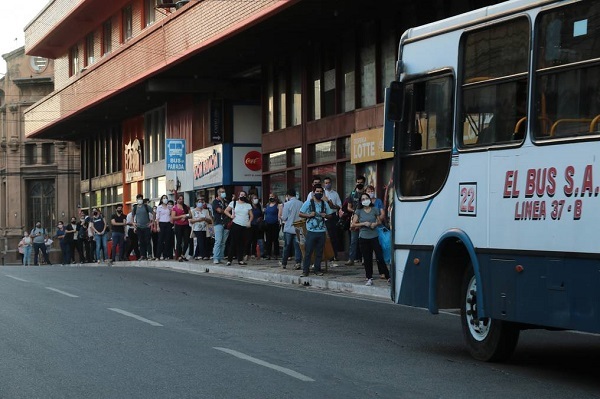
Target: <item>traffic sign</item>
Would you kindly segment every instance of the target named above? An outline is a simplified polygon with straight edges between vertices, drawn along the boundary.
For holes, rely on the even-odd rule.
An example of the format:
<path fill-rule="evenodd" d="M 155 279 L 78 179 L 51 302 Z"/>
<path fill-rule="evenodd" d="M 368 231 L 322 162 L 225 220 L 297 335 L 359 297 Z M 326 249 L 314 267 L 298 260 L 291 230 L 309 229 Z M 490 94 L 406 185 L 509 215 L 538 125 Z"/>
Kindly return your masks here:
<path fill-rule="evenodd" d="M 186 171 L 186 139 L 166 139 L 166 171 Z"/>

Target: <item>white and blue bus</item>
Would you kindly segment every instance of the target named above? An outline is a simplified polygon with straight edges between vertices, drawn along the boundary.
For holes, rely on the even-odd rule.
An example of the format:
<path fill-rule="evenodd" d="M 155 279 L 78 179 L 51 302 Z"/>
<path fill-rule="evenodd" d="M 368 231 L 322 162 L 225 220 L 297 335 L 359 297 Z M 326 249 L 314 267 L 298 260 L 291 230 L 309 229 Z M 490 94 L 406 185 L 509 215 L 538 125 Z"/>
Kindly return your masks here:
<path fill-rule="evenodd" d="M 435 315 L 441 309 L 460 309 L 463 331 L 468 350 L 477 360 L 502 361 L 513 353 L 521 330 L 535 328 L 600 332 L 600 1 L 551 1 L 513 0 L 405 31 L 400 43 L 396 80 L 387 91 L 385 141 L 393 143 L 396 156 L 394 168 L 395 194 L 393 217 L 393 298 L 397 303 L 426 308 Z"/>

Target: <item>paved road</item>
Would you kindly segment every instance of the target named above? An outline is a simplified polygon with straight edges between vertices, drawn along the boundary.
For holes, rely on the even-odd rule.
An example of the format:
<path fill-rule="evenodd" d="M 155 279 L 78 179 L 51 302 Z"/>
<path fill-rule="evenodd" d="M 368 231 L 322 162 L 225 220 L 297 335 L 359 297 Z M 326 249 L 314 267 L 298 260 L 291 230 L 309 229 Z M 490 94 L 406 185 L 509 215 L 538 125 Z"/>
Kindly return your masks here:
<path fill-rule="evenodd" d="M 432 316 L 424 311 L 372 300 L 320 292 L 314 289 L 294 288 L 219 277 L 145 268 L 53 267 L 41 268 L 1 267 L 0 272 L 0 358 L 0 398 L 535 398 L 597 398 L 600 394 L 598 337 L 573 333 L 525 332 L 514 358 L 507 364 L 487 364 L 473 361 L 463 349 L 458 317 L 448 314 Z"/>

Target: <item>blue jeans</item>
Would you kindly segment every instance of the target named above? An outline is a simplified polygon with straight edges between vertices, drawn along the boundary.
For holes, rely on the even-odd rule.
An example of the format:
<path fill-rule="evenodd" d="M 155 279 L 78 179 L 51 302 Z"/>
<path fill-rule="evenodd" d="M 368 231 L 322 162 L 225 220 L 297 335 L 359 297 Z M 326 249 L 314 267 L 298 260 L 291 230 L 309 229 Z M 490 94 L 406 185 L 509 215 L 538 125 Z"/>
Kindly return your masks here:
<path fill-rule="evenodd" d="M 124 233 L 116 232 L 112 231 L 112 260 L 114 261 L 116 260 L 117 248 L 118 246 L 119 252 L 119 260 L 122 261 L 124 260 L 125 247 L 125 238 Z"/>
<path fill-rule="evenodd" d="M 362 257 L 362 256 L 359 245 L 359 231 L 350 231 L 350 236 L 351 240 L 350 241 L 349 256 L 349 260 L 354 261 L 360 261 Z"/>
<path fill-rule="evenodd" d="M 284 245 L 282 259 L 282 266 L 286 266 L 289 255 L 293 244 L 294 247 L 295 264 L 302 264 L 302 255 L 300 247 L 295 234 L 284 232 Z"/>
<path fill-rule="evenodd" d="M 94 239 L 96 246 L 96 260 L 99 262 L 104 261 L 107 257 L 108 253 L 107 249 L 108 237 L 109 236 L 105 233 L 101 235 L 97 234 L 94 234 Z M 103 252 L 104 256 L 100 256 Z"/>
<path fill-rule="evenodd" d="M 305 254 L 303 262 L 303 273 L 308 275 L 313 253 L 315 257 L 314 264 L 314 272 L 316 273 L 320 272 L 321 268 L 321 262 L 323 254 L 323 251 L 326 239 L 326 232 L 317 232 L 307 231 L 305 243 Z"/>
<path fill-rule="evenodd" d="M 214 224 L 214 239 L 215 239 L 213 251 L 213 261 L 218 262 L 224 258 L 224 251 L 226 242 L 229 235 L 229 230 L 225 229 L 223 224 Z"/>
<path fill-rule="evenodd" d="M 30 261 L 32 248 L 31 244 L 23 247 L 24 251 L 23 256 L 23 265 L 30 265 L 31 263 L 31 259 Z"/>

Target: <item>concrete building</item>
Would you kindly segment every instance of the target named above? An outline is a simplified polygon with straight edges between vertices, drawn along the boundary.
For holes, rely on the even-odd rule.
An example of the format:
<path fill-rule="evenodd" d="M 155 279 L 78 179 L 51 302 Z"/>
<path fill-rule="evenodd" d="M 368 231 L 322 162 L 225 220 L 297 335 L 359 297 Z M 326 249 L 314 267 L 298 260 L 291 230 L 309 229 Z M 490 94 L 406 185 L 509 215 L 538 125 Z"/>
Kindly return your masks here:
<path fill-rule="evenodd" d="M 77 141 L 81 146 L 81 202 L 85 208 L 98 205 L 108 214 L 117 203 L 131 203 L 139 192 L 154 201 L 164 193 L 185 192 L 189 204 L 198 192 L 213 197 L 216 187 L 224 184 L 230 192 L 241 188 L 256 190 L 262 198 L 272 191 L 282 197 L 288 187 L 294 187 L 305 199 L 313 174 L 330 176 L 342 197 L 353 189 L 356 175 L 365 175 L 381 197 L 391 176 L 393 154 L 382 152 L 383 90 L 394 77 L 399 38 L 404 29 L 497 2 L 480 0 L 367 1 L 363 0 L 264 0 L 242 1 L 193 0 L 169 3 L 153 0 L 81 0 L 54 0 L 26 28 L 26 53 L 55 59 L 55 91 L 25 112 L 27 136 Z M 185 139 L 186 168 L 169 171 L 167 139 Z"/>
<path fill-rule="evenodd" d="M 26 138 L 24 132 L 23 114 L 27 108 L 53 91 L 54 85 L 54 61 L 43 57 L 26 55 L 22 47 L 2 56 L 7 64 L 7 74 L 0 79 L 0 210 L 0 251 L 3 263 L 14 263 L 17 259 L 17 245 L 25 230 L 31 230 L 38 219 L 53 234 L 59 220 L 66 220 L 77 214 L 77 206 L 79 195 L 79 149 L 74 142 L 32 138 Z M 49 119 L 49 115 L 38 115 L 37 117 L 45 120 Z"/>

